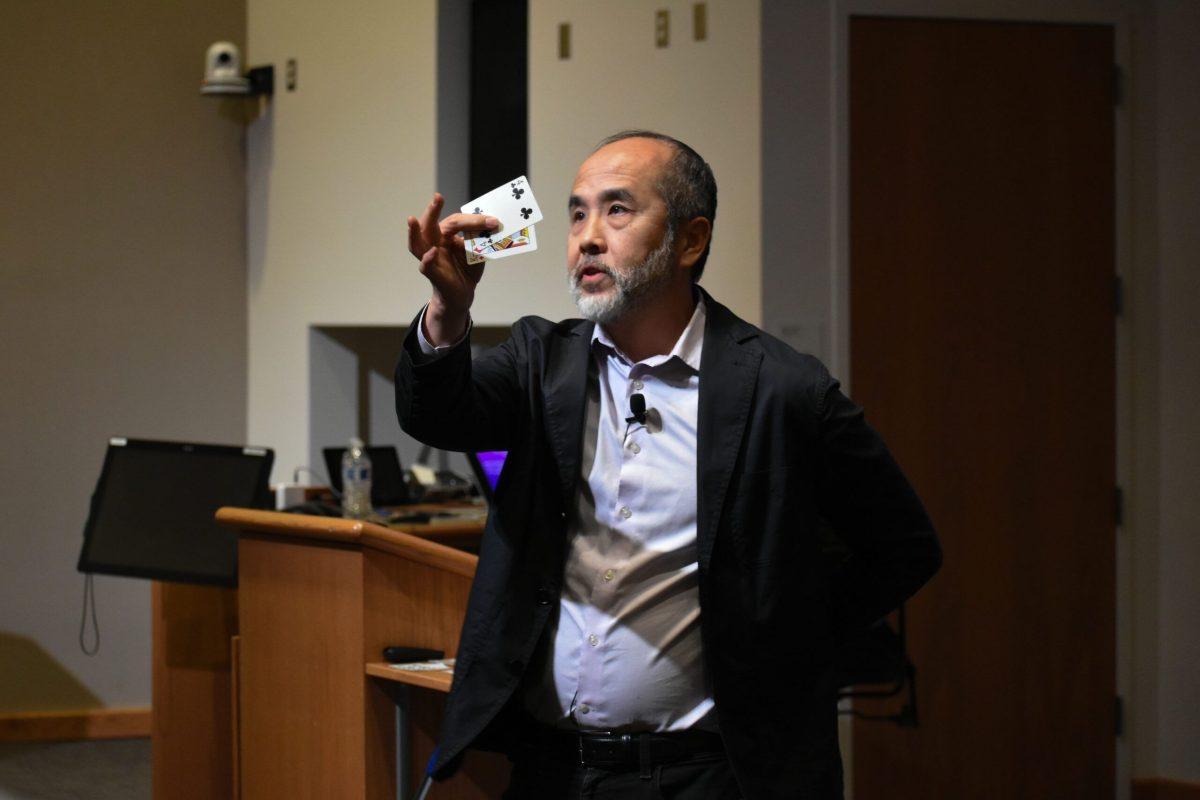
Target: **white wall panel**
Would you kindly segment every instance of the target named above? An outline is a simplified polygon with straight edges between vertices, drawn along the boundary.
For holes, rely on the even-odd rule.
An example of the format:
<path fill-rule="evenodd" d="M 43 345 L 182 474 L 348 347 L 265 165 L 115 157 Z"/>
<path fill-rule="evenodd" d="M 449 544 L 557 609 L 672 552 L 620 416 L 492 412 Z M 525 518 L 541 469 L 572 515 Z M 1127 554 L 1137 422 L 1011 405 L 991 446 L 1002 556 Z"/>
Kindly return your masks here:
<path fill-rule="evenodd" d="M 601 138 L 626 128 L 649 128 L 677 137 L 695 148 L 714 167 L 719 199 L 713 249 L 701 285 L 749 321 L 758 322 L 761 314 L 760 100 L 759 3 L 752 0 L 726 0 L 707 3 L 708 28 L 706 41 L 692 40 L 692 2 L 623 0 L 599 3 L 582 0 L 531 0 L 529 4 L 529 176 L 546 217 L 538 227 L 539 251 L 532 256 L 509 260 L 491 270 L 477 300 L 476 319 L 488 323 L 511 322 L 514 308 L 555 318 L 577 315 L 566 291 L 565 262 L 567 225 L 566 200 L 578 166 Z M 660 8 L 670 13 L 670 42 L 667 48 L 655 47 L 655 12 Z M 571 24 L 571 58 L 558 59 L 558 32 L 560 23 Z"/>
<path fill-rule="evenodd" d="M 276 448 L 275 479 L 289 476 L 294 466 L 308 462 L 310 429 L 308 331 L 310 325 L 406 324 L 429 291 L 407 251 L 403 219 L 423 207 L 435 188 L 437 156 L 437 3 L 433 0 L 352 0 L 348 2 L 252 0 L 248 4 L 248 65 L 275 64 L 278 91 L 248 132 L 249 439 Z M 283 85 L 284 64 L 292 57 L 298 61 L 298 91 L 288 93 Z"/>

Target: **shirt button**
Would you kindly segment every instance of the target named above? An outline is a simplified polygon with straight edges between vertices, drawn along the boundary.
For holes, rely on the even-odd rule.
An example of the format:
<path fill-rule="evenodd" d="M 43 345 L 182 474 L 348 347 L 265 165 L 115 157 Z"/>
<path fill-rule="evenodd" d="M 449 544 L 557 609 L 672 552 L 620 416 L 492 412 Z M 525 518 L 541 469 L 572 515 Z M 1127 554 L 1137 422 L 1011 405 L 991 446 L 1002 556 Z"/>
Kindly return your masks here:
<path fill-rule="evenodd" d="M 589 705 L 583 704 L 579 708 L 580 713 L 585 714 L 583 715 L 589 714 L 591 709 Z"/>
<path fill-rule="evenodd" d="M 615 570 L 611 569 L 607 569 L 604 574 L 603 577 L 605 581 L 611 581 L 615 576 Z"/>
<path fill-rule="evenodd" d="M 631 510 L 627 507 L 621 507 L 619 511 L 619 515 L 624 519 L 629 519 L 632 515 Z"/>
<path fill-rule="evenodd" d="M 630 447 L 631 452 L 635 454 L 640 454 L 641 450 L 640 446 L 636 443 L 632 443 Z"/>
<path fill-rule="evenodd" d="M 642 390 L 644 387 L 644 383 L 640 380 L 635 380 L 632 385 L 635 390 Z"/>
<path fill-rule="evenodd" d="M 590 634 L 588 637 L 588 644 L 594 647 L 599 644 L 599 637 L 595 634 Z"/>

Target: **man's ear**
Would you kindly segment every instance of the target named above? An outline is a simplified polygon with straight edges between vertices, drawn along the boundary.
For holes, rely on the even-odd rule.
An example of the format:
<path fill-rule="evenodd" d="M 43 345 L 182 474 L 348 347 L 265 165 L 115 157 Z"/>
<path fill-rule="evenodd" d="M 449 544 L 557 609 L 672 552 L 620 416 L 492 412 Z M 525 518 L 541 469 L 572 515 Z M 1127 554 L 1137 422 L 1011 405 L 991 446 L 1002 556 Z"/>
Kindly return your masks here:
<path fill-rule="evenodd" d="M 702 217 L 695 217 L 681 227 L 679 235 L 680 259 L 680 265 L 690 270 L 704 252 L 711 238 L 712 226 L 709 219 Z"/>

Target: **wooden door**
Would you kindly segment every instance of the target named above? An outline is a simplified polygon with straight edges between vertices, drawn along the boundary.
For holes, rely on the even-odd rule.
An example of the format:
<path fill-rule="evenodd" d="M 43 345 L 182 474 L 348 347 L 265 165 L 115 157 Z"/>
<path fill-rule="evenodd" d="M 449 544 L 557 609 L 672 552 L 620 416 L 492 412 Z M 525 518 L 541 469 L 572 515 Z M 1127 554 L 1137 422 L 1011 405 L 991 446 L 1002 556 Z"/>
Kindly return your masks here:
<path fill-rule="evenodd" d="M 853 393 L 890 445 L 922 496 L 945 546 L 944 570 L 909 606 L 910 651 L 918 669 L 920 725 L 914 730 L 859 720 L 853 729 L 855 800 L 922 798 L 1027 800 L 1114 797 L 1115 747 L 1115 322 L 1113 30 L 1106 26 L 868 18 L 853 18 L 850 27 L 851 372 Z"/>

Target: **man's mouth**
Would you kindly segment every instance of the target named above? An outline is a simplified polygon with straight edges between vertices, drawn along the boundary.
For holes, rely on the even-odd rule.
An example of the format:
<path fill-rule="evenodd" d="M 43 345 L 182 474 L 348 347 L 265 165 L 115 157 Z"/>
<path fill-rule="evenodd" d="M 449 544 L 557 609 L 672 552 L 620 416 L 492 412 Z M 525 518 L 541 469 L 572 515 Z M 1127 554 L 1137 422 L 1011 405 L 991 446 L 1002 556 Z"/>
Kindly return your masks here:
<path fill-rule="evenodd" d="M 611 272 L 605 267 L 598 265 L 586 265 L 577 269 L 577 282 L 580 286 L 587 287 L 595 286 L 599 284 L 607 278 L 611 278 Z"/>

